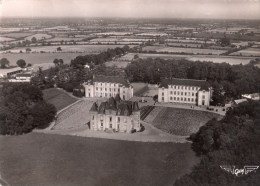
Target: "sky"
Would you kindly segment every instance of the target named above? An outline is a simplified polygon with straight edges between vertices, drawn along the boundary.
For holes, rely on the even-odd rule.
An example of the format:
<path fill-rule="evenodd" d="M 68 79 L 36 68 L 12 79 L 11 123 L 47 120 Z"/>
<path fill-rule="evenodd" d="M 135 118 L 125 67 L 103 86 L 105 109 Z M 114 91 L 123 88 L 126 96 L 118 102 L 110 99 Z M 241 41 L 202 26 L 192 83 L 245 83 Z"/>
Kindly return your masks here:
<path fill-rule="evenodd" d="M 165 18 L 190 18 L 223 19 L 260 19 L 260 0 L 0 0 L 0 16 L 3 17 L 118 17 Z"/>

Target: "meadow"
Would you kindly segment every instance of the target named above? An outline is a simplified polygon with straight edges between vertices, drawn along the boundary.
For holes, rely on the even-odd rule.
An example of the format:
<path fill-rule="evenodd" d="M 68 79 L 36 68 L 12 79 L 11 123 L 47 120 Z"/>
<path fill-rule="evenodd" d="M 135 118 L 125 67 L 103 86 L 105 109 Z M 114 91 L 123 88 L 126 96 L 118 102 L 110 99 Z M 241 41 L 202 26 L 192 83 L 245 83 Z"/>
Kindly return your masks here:
<path fill-rule="evenodd" d="M 24 38 L 26 40 L 30 40 L 30 42 L 33 37 L 34 37 L 38 40 L 48 39 L 52 37 L 51 35 L 47 34 L 40 34 L 38 33 Z"/>
<path fill-rule="evenodd" d="M 158 52 L 162 52 L 177 53 L 182 53 L 199 54 L 213 54 L 218 55 L 223 53 L 227 51 L 224 50 L 221 50 L 207 49 L 190 48 L 173 47 L 166 47 L 164 48 L 159 49 L 155 50 Z"/>
<path fill-rule="evenodd" d="M 85 185 L 94 185 L 99 186 L 103 185 L 110 186 L 122 185 L 127 186 L 139 185 L 146 186 L 156 186 L 161 185 L 168 186 L 173 185 L 174 181 L 181 176 L 190 172 L 192 167 L 199 162 L 199 159 L 191 149 L 190 143 L 150 143 L 110 140 L 106 139 L 89 138 L 61 135 L 34 133 L 18 136 L 0 136 L 0 149 L 1 175 L 4 180 L 13 186 L 19 186 L 23 185 L 32 186 L 39 185 L 57 186 L 68 185 L 72 186 Z"/>
<path fill-rule="evenodd" d="M 73 97 L 72 97 L 63 91 L 55 88 L 49 88 L 51 89 L 47 89 L 43 90 L 43 97 L 45 101 L 52 104 L 56 107 L 57 111 L 58 111 L 77 101 L 77 99 Z"/>
<path fill-rule="evenodd" d="M 258 56 L 259 58 L 260 54 L 260 48 L 246 48 L 246 49 L 235 52 L 230 54 L 231 55 L 235 55 L 250 56 Z"/>
<path fill-rule="evenodd" d="M 0 42 L 5 42 L 15 40 L 12 38 L 4 37 L 0 36 Z"/>
<path fill-rule="evenodd" d="M 149 114 L 153 116 L 154 119 L 151 122 L 151 124 L 160 129 L 166 132 L 176 135 L 188 136 L 193 133 L 197 132 L 200 127 L 206 124 L 206 122 L 213 118 L 217 118 L 221 116 L 214 113 L 207 112 L 195 110 L 177 108 L 167 107 L 160 107 L 156 109 L 155 109 Z"/>
<path fill-rule="evenodd" d="M 8 33 L 2 34 L 2 36 L 7 37 L 13 38 L 16 39 L 23 38 L 34 34 L 30 32 L 14 32 L 12 33 Z"/>
<path fill-rule="evenodd" d="M 66 52 L 59 53 L 55 52 L 57 53 L 10 53 L 0 54 L 1 59 L 2 58 L 6 58 L 10 61 L 10 65 L 16 65 L 17 60 L 22 59 L 24 59 L 26 62 L 27 63 L 34 64 L 53 63 L 53 61 L 55 58 L 59 59 L 63 59 L 64 63 L 69 64 L 71 60 L 80 55 L 87 55 L 88 53 L 89 52 L 81 53 L 64 53 Z"/>
<path fill-rule="evenodd" d="M 169 59 L 185 59 L 193 61 L 210 61 L 216 63 L 220 63 L 224 62 L 228 63 L 232 65 L 239 64 L 247 64 L 254 58 L 250 57 L 232 56 L 223 56 L 205 55 L 182 55 L 164 54 L 160 54 L 134 53 L 129 53 L 119 58 L 118 60 L 126 61 L 130 61 L 133 60 L 133 59 L 136 54 L 140 57 L 138 58 L 162 58 L 166 60 Z"/>
<path fill-rule="evenodd" d="M 82 53 L 80 52 L 98 53 L 104 51 L 105 51 L 109 48 L 124 47 L 121 45 L 61 45 L 57 46 L 45 46 L 29 47 L 31 50 L 31 52 L 57 52 L 57 48 L 61 46 L 62 52 L 77 52 Z M 29 48 L 27 47 L 18 47 L 13 49 L 7 50 L 13 53 L 19 53 L 20 51 L 25 52 L 26 52 L 26 48 Z"/>

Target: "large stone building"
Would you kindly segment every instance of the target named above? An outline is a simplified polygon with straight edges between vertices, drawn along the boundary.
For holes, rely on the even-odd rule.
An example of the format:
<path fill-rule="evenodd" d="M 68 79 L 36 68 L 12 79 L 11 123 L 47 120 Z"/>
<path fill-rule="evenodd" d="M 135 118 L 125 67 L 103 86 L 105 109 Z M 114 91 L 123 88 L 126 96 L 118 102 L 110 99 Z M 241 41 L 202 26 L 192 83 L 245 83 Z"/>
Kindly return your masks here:
<path fill-rule="evenodd" d="M 23 71 L 22 68 L 18 67 L 7 67 L 9 68 L 0 69 L 0 78 L 8 78 L 14 75 L 22 72 Z"/>
<path fill-rule="evenodd" d="M 95 104 L 94 102 L 89 112 L 91 114 L 90 129 L 91 130 L 111 131 L 118 132 L 130 132 L 134 129 L 138 131 L 140 130 L 140 110 L 137 102 L 125 101 L 121 100 L 119 95 L 117 94 L 115 98 L 112 97 L 108 99 L 109 100 L 98 105 L 95 101 Z"/>
<path fill-rule="evenodd" d="M 109 76 L 97 75 L 99 76 L 94 76 L 92 80 L 83 84 L 85 88 L 85 96 L 88 97 L 104 97 L 108 98 L 111 97 L 115 97 L 118 93 L 120 96 L 123 100 L 127 100 L 133 97 L 133 88 L 130 84 L 124 77 L 116 76 Z"/>
<path fill-rule="evenodd" d="M 209 106 L 212 94 L 212 89 L 205 80 L 182 79 L 181 79 L 174 78 L 170 79 L 165 79 L 161 82 L 158 93 L 158 102 L 168 102 L 179 103 L 183 103 L 201 106 Z"/>

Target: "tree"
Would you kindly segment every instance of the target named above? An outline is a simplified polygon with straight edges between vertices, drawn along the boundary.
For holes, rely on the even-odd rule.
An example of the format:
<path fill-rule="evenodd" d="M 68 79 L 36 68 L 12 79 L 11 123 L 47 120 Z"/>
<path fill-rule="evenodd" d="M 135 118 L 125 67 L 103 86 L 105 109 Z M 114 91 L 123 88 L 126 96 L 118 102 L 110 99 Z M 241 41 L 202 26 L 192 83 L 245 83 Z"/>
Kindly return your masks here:
<path fill-rule="evenodd" d="M 57 51 L 62 51 L 61 47 L 57 47 Z"/>
<path fill-rule="evenodd" d="M 26 52 L 31 52 L 31 49 L 30 48 L 26 48 Z"/>
<path fill-rule="evenodd" d="M 20 59 L 16 62 L 17 66 L 18 66 L 22 68 L 23 68 L 27 65 L 26 64 L 25 60 L 21 59 Z"/>
<path fill-rule="evenodd" d="M 55 58 L 53 62 L 55 65 L 56 66 L 58 66 L 59 62 L 59 60 Z"/>
<path fill-rule="evenodd" d="M 43 128 L 47 127 L 50 122 L 54 120 L 56 114 L 56 110 L 54 106 L 45 102 L 43 99 L 43 95 L 39 88 L 35 86 L 28 84 L 19 84 L 5 83 L 1 91 L 2 99 L 0 113 L 0 134 L 7 135 L 5 134 L 12 135 L 17 135 L 30 132 L 35 128 Z"/>
<path fill-rule="evenodd" d="M 36 43 L 37 41 L 37 40 L 34 36 L 31 40 L 32 43 Z"/>
<path fill-rule="evenodd" d="M 34 128 L 38 128 L 42 129 L 48 127 L 51 121 L 52 122 L 55 117 L 56 113 L 56 108 L 51 104 L 45 102 L 45 100 L 34 105 L 31 110 L 31 114 L 33 118 Z"/>
<path fill-rule="evenodd" d="M 10 63 L 8 59 L 6 58 L 1 58 L 0 62 L 1 68 L 6 68 L 6 66 L 9 66 L 9 62 Z"/>

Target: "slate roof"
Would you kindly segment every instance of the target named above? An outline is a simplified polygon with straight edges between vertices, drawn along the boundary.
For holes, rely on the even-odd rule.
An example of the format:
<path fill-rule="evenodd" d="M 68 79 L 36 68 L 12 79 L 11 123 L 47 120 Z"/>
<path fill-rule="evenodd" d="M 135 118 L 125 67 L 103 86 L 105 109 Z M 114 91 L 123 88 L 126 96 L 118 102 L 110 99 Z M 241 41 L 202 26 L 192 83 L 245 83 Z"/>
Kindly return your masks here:
<path fill-rule="evenodd" d="M 201 87 L 200 91 L 201 90 L 207 90 L 209 89 L 209 85 L 207 81 L 205 80 L 186 79 L 183 79 L 173 78 L 171 79 L 163 79 L 161 82 L 160 87 L 168 88 L 168 85 L 177 85 L 190 86 L 194 86 Z"/>
<path fill-rule="evenodd" d="M 92 82 L 96 82 L 109 83 L 116 83 L 124 85 L 125 87 L 129 87 L 130 85 L 130 84 L 124 77 L 120 76 L 107 76 L 101 75 L 97 75 L 93 78 Z"/>
<path fill-rule="evenodd" d="M 123 116 L 128 116 L 132 115 L 132 113 L 136 111 L 140 111 L 138 104 L 138 102 L 126 101 L 122 101 L 121 99 L 118 101 L 114 100 L 116 99 L 112 97 L 108 99 L 108 101 L 103 102 L 98 106 L 96 102 L 94 103 L 93 104 L 90 110 L 90 112 L 96 112 L 99 114 L 105 114 L 105 111 L 108 110 L 112 110 L 116 111 L 116 115 Z"/>
<path fill-rule="evenodd" d="M 31 77 L 33 75 L 24 73 L 22 74 L 16 74 L 16 77 Z"/>

